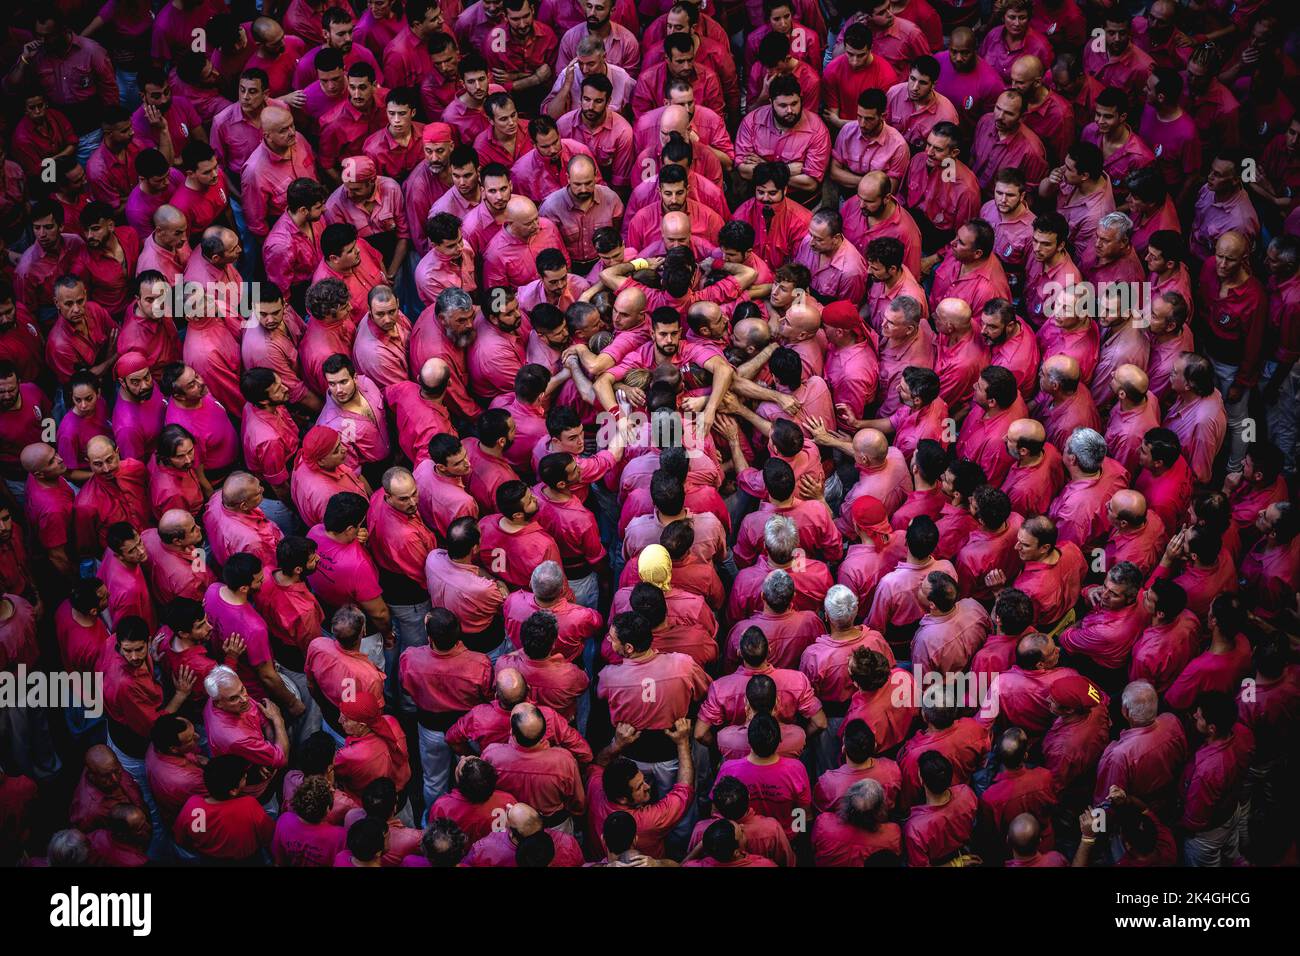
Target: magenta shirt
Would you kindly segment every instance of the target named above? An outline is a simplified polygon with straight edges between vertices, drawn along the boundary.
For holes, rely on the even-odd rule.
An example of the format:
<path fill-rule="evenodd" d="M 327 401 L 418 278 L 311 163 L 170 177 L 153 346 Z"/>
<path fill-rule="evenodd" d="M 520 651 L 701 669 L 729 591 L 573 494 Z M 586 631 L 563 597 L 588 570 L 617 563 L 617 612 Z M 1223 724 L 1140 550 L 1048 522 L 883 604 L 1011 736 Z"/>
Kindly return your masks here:
<path fill-rule="evenodd" d="M 236 670 L 251 696 L 261 700 L 267 697 L 266 689 L 258 677 L 255 668 L 272 660 L 267 625 L 250 601 L 242 605 L 229 604 L 220 594 L 222 583 L 215 580 L 207 589 L 203 598 L 204 609 L 212 625 L 209 649 L 218 656 L 222 655 L 222 644 L 232 635 L 239 634 L 245 642 L 246 650 L 237 663 Z M 210 740 L 214 756 L 217 752 L 215 742 Z M 213 731 L 209 725 L 210 738 Z"/>
<path fill-rule="evenodd" d="M 382 593 L 374 563 L 363 545 L 355 541 L 348 544 L 340 544 L 329 537 L 322 525 L 314 525 L 306 535 L 317 543 L 320 563 L 316 571 L 307 577 L 308 584 L 324 605 L 336 607 L 351 603 L 359 604 L 381 597 Z"/>
<path fill-rule="evenodd" d="M 209 394 L 203 397 L 198 409 L 186 409 L 176 402 L 168 403 L 165 419 L 166 424 L 180 424 L 194 435 L 198 460 L 205 468 L 222 469 L 234 464 L 239 457 L 241 446 L 239 435 L 232 423 L 226 409 Z"/>

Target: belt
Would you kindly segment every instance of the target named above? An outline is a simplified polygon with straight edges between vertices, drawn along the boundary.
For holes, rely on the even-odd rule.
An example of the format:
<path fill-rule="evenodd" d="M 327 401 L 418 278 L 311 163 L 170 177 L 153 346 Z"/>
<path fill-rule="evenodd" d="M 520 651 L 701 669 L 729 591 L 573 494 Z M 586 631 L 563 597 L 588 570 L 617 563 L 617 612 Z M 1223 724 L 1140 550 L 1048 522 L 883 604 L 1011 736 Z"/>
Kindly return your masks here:
<path fill-rule="evenodd" d="M 445 732 L 466 712 L 462 711 L 444 711 L 438 712 L 425 710 L 416 708 L 416 720 L 419 726 L 425 729 L 438 732 Z"/>
<path fill-rule="evenodd" d="M 828 717 L 837 718 L 843 718 L 847 713 L 852 698 L 848 698 L 842 701 L 823 701 L 823 710 Z"/>
<path fill-rule="evenodd" d="M 552 814 L 546 815 L 542 815 L 542 821 L 545 828 L 554 828 L 560 826 L 570 819 L 571 815 L 567 810 L 562 809 Z"/>

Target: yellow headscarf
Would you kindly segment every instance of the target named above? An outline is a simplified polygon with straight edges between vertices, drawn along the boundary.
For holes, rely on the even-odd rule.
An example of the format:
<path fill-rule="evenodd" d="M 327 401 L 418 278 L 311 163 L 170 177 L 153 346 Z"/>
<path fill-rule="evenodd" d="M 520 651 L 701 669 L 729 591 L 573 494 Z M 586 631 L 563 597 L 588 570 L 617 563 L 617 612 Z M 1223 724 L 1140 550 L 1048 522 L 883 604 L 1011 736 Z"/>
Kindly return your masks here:
<path fill-rule="evenodd" d="M 649 583 L 668 593 L 671 586 L 672 568 L 671 556 L 661 544 L 653 544 L 646 547 L 640 554 L 638 558 L 638 573 L 642 582 Z"/>

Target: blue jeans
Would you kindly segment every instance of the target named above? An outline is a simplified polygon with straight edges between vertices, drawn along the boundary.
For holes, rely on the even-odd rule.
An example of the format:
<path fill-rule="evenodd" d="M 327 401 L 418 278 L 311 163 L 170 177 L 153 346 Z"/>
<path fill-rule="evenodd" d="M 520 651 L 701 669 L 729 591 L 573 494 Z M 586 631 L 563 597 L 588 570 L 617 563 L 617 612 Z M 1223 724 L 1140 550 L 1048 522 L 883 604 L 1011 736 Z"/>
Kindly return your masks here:
<path fill-rule="evenodd" d="M 426 808 L 431 807 L 437 799 L 448 792 L 450 785 L 453 754 L 445 739 L 445 733 L 420 726 L 418 732 L 421 765 L 423 776 L 423 794 Z"/>
<path fill-rule="evenodd" d="M 599 578 L 593 571 L 584 577 L 577 579 L 571 579 L 567 582 L 574 593 L 575 603 L 587 608 L 595 610 L 599 601 Z"/>
<path fill-rule="evenodd" d="M 427 643 L 427 633 L 424 622 L 426 616 L 432 609 L 431 603 L 427 601 L 414 605 L 389 604 L 395 640 L 394 648 L 385 650 L 386 696 L 390 701 L 399 702 L 404 712 L 413 713 L 415 709 L 414 700 L 399 687 L 399 663 L 401 654 L 408 648 L 420 647 Z"/>
<path fill-rule="evenodd" d="M 134 112 L 142 103 L 138 85 L 138 74 L 133 71 L 127 71 L 117 67 L 115 71 L 121 106 L 129 112 Z"/>
<path fill-rule="evenodd" d="M 92 130 L 80 136 L 76 154 L 78 162 L 84 167 L 102 140 L 102 129 L 97 127 Z"/>
<path fill-rule="evenodd" d="M 299 534 L 300 520 L 295 512 L 284 503 L 276 499 L 264 498 L 261 507 L 265 516 L 280 529 L 286 536 Z"/>

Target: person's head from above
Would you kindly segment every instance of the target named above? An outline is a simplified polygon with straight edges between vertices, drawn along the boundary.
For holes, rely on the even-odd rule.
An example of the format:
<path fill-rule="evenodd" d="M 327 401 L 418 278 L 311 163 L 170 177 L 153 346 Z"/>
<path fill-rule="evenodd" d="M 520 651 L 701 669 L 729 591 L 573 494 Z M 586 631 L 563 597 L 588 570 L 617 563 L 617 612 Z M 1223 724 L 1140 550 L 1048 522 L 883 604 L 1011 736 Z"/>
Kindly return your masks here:
<path fill-rule="evenodd" d="M 1036 632 L 1032 632 L 1023 636 L 1017 644 L 1015 663 L 1017 667 L 1026 672 L 1051 670 L 1058 665 L 1060 657 L 1060 648 L 1052 636 Z"/>
<path fill-rule="evenodd" d="M 457 791 L 470 803 L 478 805 L 484 804 L 496 792 L 498 780 L 497 770 L 493 765 L 477 756 L 468 756 L 460 759 L 454 770 L 454 781 Z"/>
<path fill-rule="evenodd" d="M 214 708 L 235 716 L 244 713 L 250 706 L 256 706 L 248 694 L 245 686 L 234 669 L 222 664 L 213 668 L 204 679 L 203 687 Z"/>
<path fill-rule="evenodd" d="M 534 704 L 525 702 L 516 705 L 512 708 L 510 725 L 512 738 L 520 746 L 527 749 L 537 746 L 544 741 L 547 731 L 546 719 L 539 708 Z"/>
<path fill-rule="evenodd" d="M 1124 687 L 1121 700 L 1123 716 L 1130 726 L 1134 728 L 1144 727 L 1153 723 L 1158 715 L 1159 705 L 1159 697 L 1151 683 L 1145 680 L 1136 680 Z"/>
<path fill-rule="evenodd" d="M 954 769 L 952 762 L 938 751 L 932 750 L 922 753 L 918 761 L 919 775 L 927 797 L 940 798 L 949 791 L 953 783 Z"/>
<path fill-rule="evenodd" d="M 463 633 L 459 620 L 445 608 L 435 608 L 426 614 L 424 624 L 427 638 L 430 645 L 436 652 L 449 653 L 462 641 Z"/>
<path fill-rule="evenodd" d="M 900 347 L 914 338 L 920 330 L 920 324 L 923 320 L 921 303 L 914 296 L 905 294 L 896 296 L 885 310 L 880 329 L 881 337 Z"/>
<path fill-rule="evenodd" d="M 512 668 L 504 668 L 497 672 L 493 685 L 495 699 L 502 710 L 509 712 L 516 705 L 525 700 L 529 692 L 527 681 L 519 670 Z"/>
<path fill-rule="evenodd" d="M 264 495 L 261 480 L 248 472 L 236 471 L 230 474 L 222 485 L 221 498 L 223 506 L 228 510 L 246 514 L 261 513 L 260 508 Z"/>

